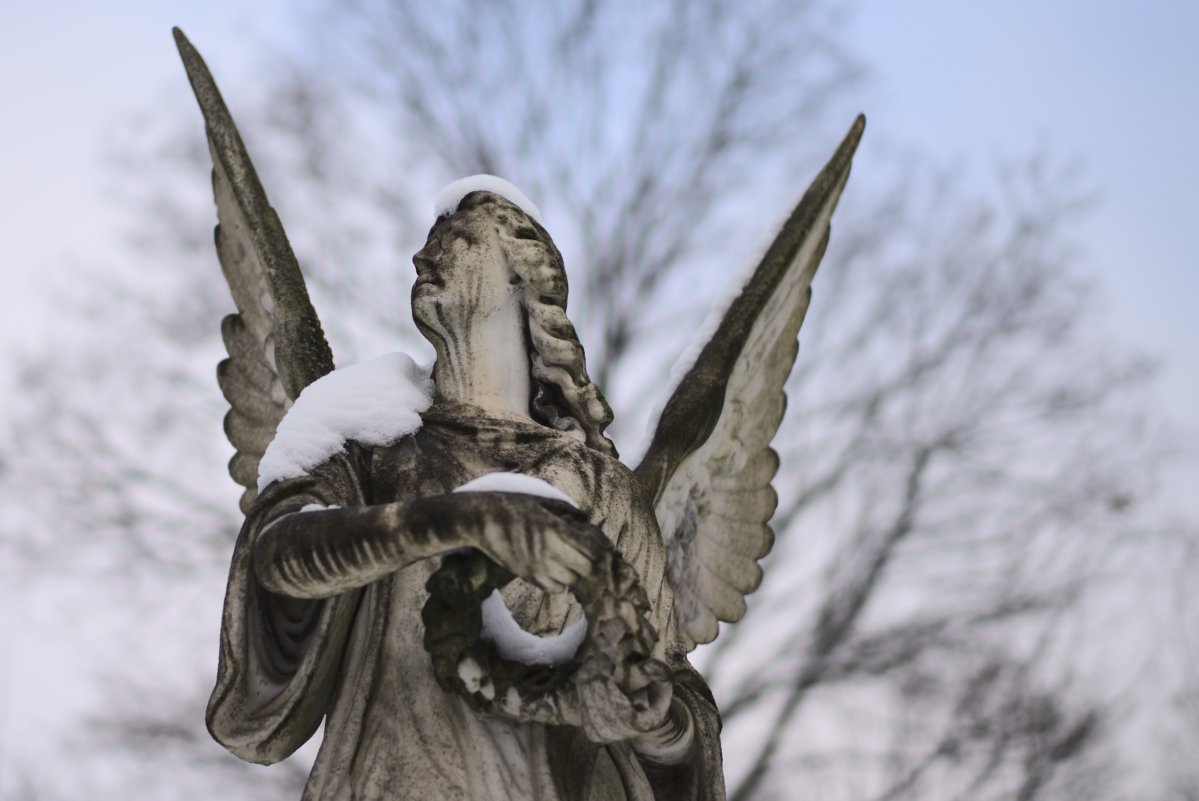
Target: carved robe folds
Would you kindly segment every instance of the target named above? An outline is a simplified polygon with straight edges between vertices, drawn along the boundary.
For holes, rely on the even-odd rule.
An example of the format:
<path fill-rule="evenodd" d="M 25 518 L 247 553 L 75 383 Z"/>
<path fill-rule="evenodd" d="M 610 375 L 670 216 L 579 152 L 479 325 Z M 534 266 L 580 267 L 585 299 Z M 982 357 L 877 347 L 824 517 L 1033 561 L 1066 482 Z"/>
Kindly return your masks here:
<path fill-rule="evenodd" d="M 426 412 L 422 429 L 390 446 L 370 449 L 354 443 L 304 477 L 278 482 L 263 492 L 248 515 L 234 553 L 223 618 L 218 680 L 207 711 L 211 733 L 239 758 L 271 764 L 291 754 L 325 722 L 324 739 L 304 799 L 417 799 L 421 801 L 643 801 L 671 799 L 723 800 L 717 710 L 701 677 L 689 667 L 675 632 L 672 593 L 665 579 L 666 555 L 651 507 L 637 492 L 632 474 L 622 464 L 544 426 L 478 418 L 459 411 Z M 484 473 L 517 472 L 542 478 L 572 496 L 637 571 L 653 608 L 652 623 L 661 635 L 657 656 L 674 668 L 674 702 L 690 712 L 696 731 L 686 762 L 666 769 L 639 758 L 628 743 L 597 745 L 586 740 L 580 730 L 482 716 L 437 684 L 423 642 L 422 608 L 426 599 L 425 585 L 440 559 L 425 559 L 365 587 L 320 601 L 287 599 L 265 591 L 255 578 L 251 553 L 255 539 L 274 519 L 310 504 L 349 507 L 443 494 Z M 558 633 L 581 613 L 569 594 L 548 595 L 518 579 L 504 590 L 505 600 L 525 629 L 544 635 Z"/>

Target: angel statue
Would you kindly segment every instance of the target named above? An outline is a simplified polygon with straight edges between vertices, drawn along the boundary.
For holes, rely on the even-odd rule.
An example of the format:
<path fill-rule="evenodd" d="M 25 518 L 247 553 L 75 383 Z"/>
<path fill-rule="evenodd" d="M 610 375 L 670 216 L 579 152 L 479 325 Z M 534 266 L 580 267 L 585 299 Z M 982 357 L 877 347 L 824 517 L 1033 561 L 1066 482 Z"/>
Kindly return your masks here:
<path fill-rule="evenodd" d="M 784 385 L 797 354 L 797 336 L 864 121 L 861 116 L 798 204 L 751 275 L 739 284 L 665 406 L 645 456 L 634 470 L 623 465 L 605 431 L 613 412 L 587 372 L 583 349 L 566 314 L 567 284 L 563 261 L 532 203 L 507 182 L 486 175 L 456 182 L 443 193 L 425 246 L 413 256 L 412 315 L 437 355 L 428 369 L 399 353 L 337 370 L 292 251 L 212 77 L 189 41 L 176 29 L 177 45 L 206 123 L 218 220 L 215 248 L 238 310 L 220 325 L 229 356 L 218 366 L 218 382 L 231 408 L 224 421 L 245 519 L 234 548 L 222 620 L 218 676 L 206 713 L 212 736 L 244 761 L 267 764 L 284 759 L 325 727 L 303 799 L 561 801 L 717 801 L 725 798 L 717 707 L 704 680 L 687 662 L 690 650 L 717 637 L 718 621 L 737 622 L 762 575 L 757 562 L 771 549 L 777 455 L 769 446 L 785 410 Z"/>

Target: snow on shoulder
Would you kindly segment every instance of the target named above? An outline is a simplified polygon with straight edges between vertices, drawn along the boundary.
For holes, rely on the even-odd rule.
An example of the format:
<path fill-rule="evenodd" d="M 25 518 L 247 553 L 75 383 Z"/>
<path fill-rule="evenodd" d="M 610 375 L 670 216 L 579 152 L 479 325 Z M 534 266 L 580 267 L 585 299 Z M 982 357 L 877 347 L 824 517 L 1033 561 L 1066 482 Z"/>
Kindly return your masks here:
<path fill-rule="evenodd" d="M 420 413 L 428 409 L 434 396 L 430 368 L 419 366 L 407 355 L 397 352 L 331 372 L 306 387 L 280 422 L 275 437 L 260 460 L 258 484 L 260 492 L 274 481 L 301 476 L 343 449 L 346 441 L 355 440 L 367 446 L 387 445 L 419 429 L 421 425 Z"/>
<path fill-rule="evenodd" d="M 487 191 L 500 195 L 520 208 L 537 222 L 543 224 L 540 210 L 528 197 L 507 180 L 489 174 L 479 174 L 454 181 L 441 190 L 436 199 L 434 213 L 438 217 L 454 213 L 465 196 L 476 191 Z"/>
<path fill-rule="evenodd" d="M 523 629 L 513 616 L 497 589 L 481 604 L 482 622 L 481 639 L 494 644 L 501 658 L 527 665 L 544 665 L 554 667 L 570 662 L 582 644 L 587 632 L 587 622 L 584 617 L 568 626 L 559 634 L 547 637 L 535 635 Z M 577 504 L 566 494 L 544 480 L 522 474 L 498 472 L 483 475 L 456 488 L 453 492 L 480 492 L 489 491 L 522 493 L 563 501 L 577 508 Z"/>

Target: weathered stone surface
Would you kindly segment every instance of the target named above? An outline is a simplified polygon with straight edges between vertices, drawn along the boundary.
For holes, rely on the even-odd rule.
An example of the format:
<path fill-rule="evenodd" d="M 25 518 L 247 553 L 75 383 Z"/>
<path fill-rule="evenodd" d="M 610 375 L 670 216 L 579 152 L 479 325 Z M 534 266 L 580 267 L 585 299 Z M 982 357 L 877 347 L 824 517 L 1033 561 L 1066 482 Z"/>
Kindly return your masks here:
<path fill-rule="evenodd" d="M 238 452 L 230 464 L 247 515 L 234 550 L 223 615 L 218 676 L 206 715 L 212 736 L 244 760 L 268 764 L 288 757 L 324 724 L 324 738 L 304 799 L 566 801 L 719 801 L 724 798 L 718 714 L 708 687 L 686 660 L 691 648 L 716 636 L 718 621 L 736 621 L 762 575 L 757 563 L 770 548 L 777 456 L 769 447 L 785 407 L 784 390 L 815 271 L 864 121 L 859 119 L 725 312 L 668 403 L 645 458 L 634 472 L 621 463 L 604 431 L 613 413 L 587 373 L 584 351 L 566 314 L 567 282 L 561 255 L 522 194 L 512 203 L 492 176 L 476 191 L 459 191 L 414 258 L 413 318 L 436 352 L 431 389 L 400 416 L 404 428 L 353 435 L 324 426 L 333 445 L 285 474 L 260 473 L 264 453 L 284 438 L 313 398 L 369 412 L 369 422 L 398 407 L 363 405 L 363 391 L 337 394 L 332 358 L 289 244 L 215 84 L 197 53 L 176 30 L 183 61 L 205 118 L 214 164 L 218 256 L 239 311 L 222 325 L 228 355 L 217 375 L 231 408 L 225 430 Z M 554 666 L 515 663 L 483 636 L 480 604 L 497 589 L 524 632 L 552 637 L 585 618 L 587 631 L 577 652 Z M 492 473 L 516 473 L 561 495 L 455 490 Z M 295 405 L 300 391 L 323 381 Z"/>

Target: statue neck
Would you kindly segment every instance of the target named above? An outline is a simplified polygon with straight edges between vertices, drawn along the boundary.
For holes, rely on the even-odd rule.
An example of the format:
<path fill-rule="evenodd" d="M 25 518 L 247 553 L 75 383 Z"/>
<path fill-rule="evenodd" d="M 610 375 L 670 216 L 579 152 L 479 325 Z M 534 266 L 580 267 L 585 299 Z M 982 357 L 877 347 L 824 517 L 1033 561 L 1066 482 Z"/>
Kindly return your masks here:
<path fill-rule="evenodd" d="M 530 366 L 523 311 L 519 303 L 508 303 L 485 315 L 472 315 L 468 320 L 460 320 L 452 337 L 440 349 L 433 369 L 437 398 L 442 401 L 474 406 L 494 416 L 529 418 L 531 389 Z"/>

